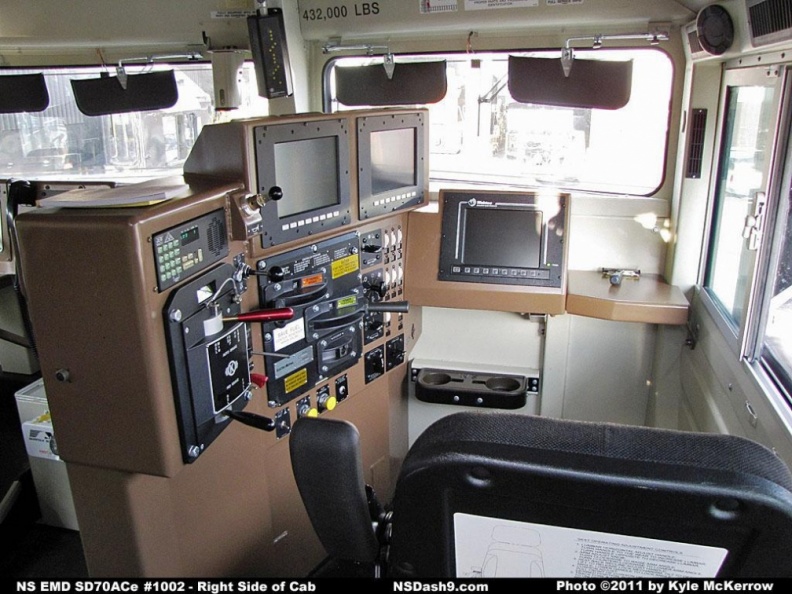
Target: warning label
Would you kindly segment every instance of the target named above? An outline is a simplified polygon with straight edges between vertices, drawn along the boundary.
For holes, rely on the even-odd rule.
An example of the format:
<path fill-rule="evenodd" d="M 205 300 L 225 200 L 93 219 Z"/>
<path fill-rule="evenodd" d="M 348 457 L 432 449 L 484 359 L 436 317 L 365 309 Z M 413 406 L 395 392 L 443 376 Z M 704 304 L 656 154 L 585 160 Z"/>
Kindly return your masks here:
<path fill-rule="evenodd" d="M 334 280 L 351 273 L 356 272 L 359 268 L 359 257 L 355 254 L 334 261 L 331 266 L 332 276 Z"/>
<path fill-rule="evenodd" d="M 307 384 L 308 378 L 307 369 L 304 368 L 288 377 L 284 381 L 284 392 L 289 393 Z"/>

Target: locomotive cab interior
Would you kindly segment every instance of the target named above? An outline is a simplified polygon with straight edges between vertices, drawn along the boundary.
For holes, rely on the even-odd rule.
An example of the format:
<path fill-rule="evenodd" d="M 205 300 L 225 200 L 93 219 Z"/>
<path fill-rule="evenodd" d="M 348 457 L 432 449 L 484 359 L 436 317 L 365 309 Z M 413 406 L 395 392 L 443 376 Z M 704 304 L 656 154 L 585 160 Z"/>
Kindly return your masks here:
<path fill-rule="evenodd" d="M 676 555 L 670 563 L 628 564 L 627 575 L 788 577 L 790 568 L 775 557 L 792 539 L 792 362 L 789 327 L 790 244 L 792 25 L 776 0 L 511 0 L 376 1 L 318 0 L 214 0 L 60 5 L 42 12 L 18 0 L 8 0 L 0 11 L 0 304 L 0 373 L 9 468 L 2 468 L 2 523 L 14 527 L 28 497 L 37 499 L 42 521 L 74 537 L 88 577 L 303 577 L 327 575 L 347 537 L 326 535 L 355 513 L 354 533 L 367 563 L 381 554 L 365 493 L 393 503 L 393 559 L 378 560 L 384 574 L 410 577 L 574 576 L 605 571 L 578 558 L 566 570 L 552 564 L 536 540 L 598 541 L 608 559 L 622 559 L 632 545 Z M 543 485 L 529 504 L 488 506 L 482 491 L 502 502 L 519 500 L 514 483 Z M 633 502 L 609 522 L 600 521 L 590 498 Z M 439 504 L 414 502 L 429 490 L 454 501 L 456 518 L 439 517 Z M 553 480 L 588 465 L 606 476 L 554 485 Z M 410 544 L 436 521 L 443 531 L 443 546 Z M 421 478 L 428 475 L 472 485 L 471 496 Z M 461 537 L 487 533 L 490 550 L 465 548 Z M 623 455 L 593 448 L 611 439 L 635 446 Z M 11 554 L 2 566 L 22 576 L 21 555 Z M 666 480 L 682 490 L 683 506 L 660 486 Z M 529 466 L 527 473 L 498 474 L 513 463 Z M 452 471 L 435 466 L 434 455 L 458 465 Z M 707 560 L 691 568 L 685 558 L 700 552 Z M 704 476 L 724 488 L 703 493 Z"/>

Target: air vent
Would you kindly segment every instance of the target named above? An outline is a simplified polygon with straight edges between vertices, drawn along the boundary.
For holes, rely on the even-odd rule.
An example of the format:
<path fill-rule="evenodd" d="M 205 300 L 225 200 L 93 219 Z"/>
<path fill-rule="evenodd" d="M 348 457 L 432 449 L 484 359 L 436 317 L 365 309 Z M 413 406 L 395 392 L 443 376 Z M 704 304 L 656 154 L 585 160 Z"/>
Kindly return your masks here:
<path fill-rule="evenodd" d="M 687 37 L 691 53 L 693 56 L 705 53 L 704 50 L 699 42 L 698 36 L 694 24 L 687 32 Z"/>
<path fill-rule="evenodd" d="M 211 222 L 208 229 L 208 248 L 213 256 L 218 256 L 226 249 L 225 232 L 225 220 L 219 217 L 214 217 Z"/>
<path fill-rule="evenodd" d="M 752 42 L 754 46 L 765 45 L 781 41 L 792 39 L 792 0 L 747 0 L 746 5 Z"/>
<path fill-rule="evenodd" d="M 705 133 L 707 117 L 707 109 L 694 109 L 691 115 L 691 119 L 688 134 L 688 153 L 686 167 L 686 178 L 697 179 L 701 178 L 702 169 Z"/>

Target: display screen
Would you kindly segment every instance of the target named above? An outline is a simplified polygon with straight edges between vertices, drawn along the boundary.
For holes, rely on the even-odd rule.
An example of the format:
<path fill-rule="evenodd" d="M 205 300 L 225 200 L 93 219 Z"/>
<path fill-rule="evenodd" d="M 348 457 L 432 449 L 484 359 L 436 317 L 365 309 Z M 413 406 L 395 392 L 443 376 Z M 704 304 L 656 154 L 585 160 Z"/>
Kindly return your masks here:
<path fill-rule="evenodd" d="M 337 137 L 329 136 L 274 144 L 275 182 L 283 191 L 283 196 L 277 203 L 279 219 L 339 204 L 339 174 Z"/>
<path fill-rule="evenodd" d="M 411 128 L 375 131 L 371 132 L 370 140 L 371 154 L 371 176 L 372 196 L 416 185 L 415 148 L 415 129 Z"/>
<path fill-rule="evenodd" d="M 537 210 L 513 208 L 466 208 L 464 212 L 464 236 L 462 246 L 462 264 L 473 266 L 516 268 L 539 268 L 541 261 L 542 227 L 542 213 Z"/>

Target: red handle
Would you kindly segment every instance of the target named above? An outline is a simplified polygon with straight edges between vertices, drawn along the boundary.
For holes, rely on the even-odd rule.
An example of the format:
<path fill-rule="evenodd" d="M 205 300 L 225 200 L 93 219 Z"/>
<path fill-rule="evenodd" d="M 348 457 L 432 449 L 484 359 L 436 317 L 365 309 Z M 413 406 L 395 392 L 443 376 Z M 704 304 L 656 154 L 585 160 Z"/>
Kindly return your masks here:
<path fill-rule="evenodd" d="M 293 318 L 295 311 L 291 308 L 277 308 L 275 309 L 261 310 L 244 313 L 229 317 L 224 317 L 224 321 L 259 322 L 267 322 L 289 320 Z"/>
<path fill-rule="evenodd" d="M 251 373 L 250 376 L 251 382 L 259 388 L 261 388 L 265 386 L 268 380 L 267 376 L 262 374 L 255 373 Z"/>

